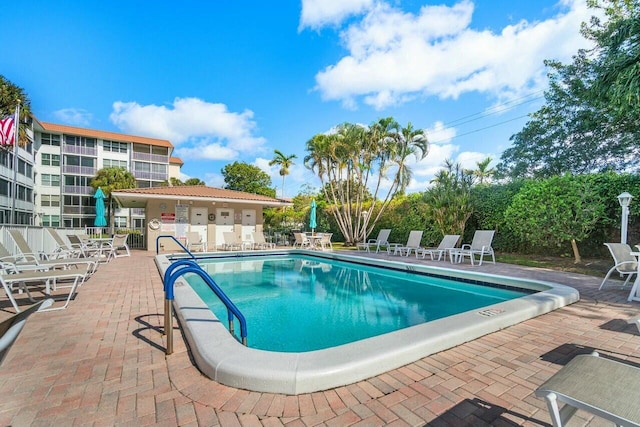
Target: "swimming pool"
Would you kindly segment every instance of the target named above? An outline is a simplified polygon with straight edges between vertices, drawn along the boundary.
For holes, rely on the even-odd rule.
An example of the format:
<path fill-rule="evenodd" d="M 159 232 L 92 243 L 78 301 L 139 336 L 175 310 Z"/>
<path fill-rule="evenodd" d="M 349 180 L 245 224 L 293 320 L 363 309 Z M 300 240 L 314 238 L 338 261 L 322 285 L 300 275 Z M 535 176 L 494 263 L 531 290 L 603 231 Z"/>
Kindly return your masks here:
<path fill-rule="evenodd" d="M 269 351 L 302 352 L 319 350 L 353 342 L 527 295 L 533 292 L 457 281 L 433 276 L 330 259 L 319 260 L 309 255 L 294 254 L 201 260 L 200 264 L 224 291 L 246 318 L 250 328 L 248 347 Z M 227 309 L 201 278 L 195 275 L 186 275 L 188 282 L 219 319 L 227 319 Z M 237 323 L 234 330 L 239 331 L 241 327 Z"/>
<path fill-rule="evenodd" d="M 223 384 L 253 391 L 279 393 L 293 395 L 329 389 L 363 380 L 413 362 L 429 355 L 458 345 L 577 301 L 580 296 L 575 289 L 558 284 L 435 267 L 392 260 L 384 260 L 339 253 L 321 253 L 305 250 L 263 251 L 263 255 L 301 254 L 311 256 L 318 261 L 335 260 L 456 279 L 471 282 L 489 282 L 496 285 L 526 289 L 535 293 L 394 331 L 349 343 L 314 351 L 298 352 L 274 352 L 245 347 L 236 340 L 186 281 L 179 279 L 174 286 L 174 308 L 197 366 L 205 375 Z M 155 257 L 159 269 L 162 273 L 172 262 L 166 255 Z M 210 258 L 241 257 L 242 253 L 207 254 Z M 252 327 L 248 324 L 249 341 L 252 335 Z"/>

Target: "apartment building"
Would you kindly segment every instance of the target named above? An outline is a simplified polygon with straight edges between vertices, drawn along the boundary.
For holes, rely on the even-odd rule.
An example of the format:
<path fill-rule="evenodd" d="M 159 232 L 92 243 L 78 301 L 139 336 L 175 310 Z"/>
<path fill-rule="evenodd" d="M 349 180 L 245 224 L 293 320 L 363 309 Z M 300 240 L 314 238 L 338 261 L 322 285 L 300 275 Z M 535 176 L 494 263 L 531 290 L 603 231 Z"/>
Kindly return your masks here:
<path fill-rule="evenodd" d="M 135 175 L 137 188 L 148 188 L 166 185 L 171 177 L 179 178 L 182 160 L 171 156 L 174 146 L 167 140 L 150 138 L 49 123 L 34 120 L 33 125 L 34 136 L 33 151 L 33 207 L 31 224 L 56 227 L 78 227 L 93 226 L 95 215 L 95 200 L 93 196 L 94 190 L 89 184 L 99 169 L 107 167 L 123 167 Z M 115 228 L 145 228 L 144 209 L 116 209 L 114 221 Z"/>
<path fill-rule="evenodd" d="M 31 141 L 24 147 L 5 146 L 0 149 L 0 224 L 33 224 L 34 207 L 34 145 Z M 32 132 L 27 132 L 29 137 L 33 136 Z"/>

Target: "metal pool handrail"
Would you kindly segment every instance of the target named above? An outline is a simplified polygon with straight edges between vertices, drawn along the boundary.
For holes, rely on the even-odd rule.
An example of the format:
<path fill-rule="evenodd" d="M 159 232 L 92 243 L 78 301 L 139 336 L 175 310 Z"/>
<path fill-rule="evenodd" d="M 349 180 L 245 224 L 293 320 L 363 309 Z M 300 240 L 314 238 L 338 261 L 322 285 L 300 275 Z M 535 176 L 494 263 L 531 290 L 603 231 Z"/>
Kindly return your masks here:
<path fill-rule="evenodd" d="M 163 282 L 165 295 L 165 333 L 167 336 L 167 345 L 166 354 L 169 355 L 173 353 L 173 338 L 172 315 L 173 307 L 171 302 L 174 298 L 173 288 L 176 280 L 181 276 L 187 273 L 194 273 L 201 277 L 210 288 L 214 292 L 227 308 L 229 331 L 234 336 L 234 315 L 240 323 L 240 333 L 242 344 L 247 346 L 247 331 L 246 320 L 244 316 L 237 307 L 228 297 L 209 275 L 194 261 L 185 259 L 173 262 L 165 271 Z"/>
<path fill-rule="evenodd" d="M 196 259 L 196 257 L 178 240 L 172 235 L 159 235 L 156 239 L 156 253 L 158 256 L 159 252 L 159 240 L 162 238 L 169 238 L 175 241 L 192 259 Z"/>

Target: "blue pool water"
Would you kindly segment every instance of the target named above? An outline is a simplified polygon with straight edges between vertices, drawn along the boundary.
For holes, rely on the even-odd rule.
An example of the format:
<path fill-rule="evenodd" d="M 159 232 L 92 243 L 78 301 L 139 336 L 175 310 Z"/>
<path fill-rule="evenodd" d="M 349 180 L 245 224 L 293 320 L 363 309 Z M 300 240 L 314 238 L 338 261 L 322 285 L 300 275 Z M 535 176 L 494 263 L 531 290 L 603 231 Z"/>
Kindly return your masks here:
<path fill-rule="evenodd" d="M 302 352 L 317 350 L 352 342 L 527 295 L 525 291 L 491 287 L 389 269 L 299 255 L 275 255 L 268 256 L 199 260 L 200 264 L 213 278 L 246 317 L 248 333 L 248 343 L 250 347 L 269 351 Z M 194 275 L 187 275 L 188 282 L 222 322 L 226 324 L 227 310 L 202 280 Z"/>

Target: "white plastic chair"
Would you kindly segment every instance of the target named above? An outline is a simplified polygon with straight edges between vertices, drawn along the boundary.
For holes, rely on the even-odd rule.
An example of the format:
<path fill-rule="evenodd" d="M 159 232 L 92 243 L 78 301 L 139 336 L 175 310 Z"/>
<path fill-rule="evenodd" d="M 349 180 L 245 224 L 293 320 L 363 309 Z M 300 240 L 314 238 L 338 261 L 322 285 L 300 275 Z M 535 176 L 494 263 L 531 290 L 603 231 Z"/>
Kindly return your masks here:
<path fill-rule="evenodd" d="M 422 238 L 423 232 L 422 230 L 411 230 L 409 236 L 405 245 L 397 244 L 390 244 L 388 248 L 388 253 L 390 253 L 393 248 L 393 255 L 409 256 L 412 250 L 416 251 L 421 249 L 420 244 Z"/>
<path fill-rule="evenodd" d="M 416 251 L 416 258 L 420 258 L 424 259 L 428 253 L 430 256 L 431 260 L 434 260 L 434 255 L 437 254 L 437 259 L 438 261 L 442 259 L 444 254 L 444 259 L 446 259 L 448 253 L 457 246 L 457 244 L 460 238 L 460 235 L 445 235 L 438 246 L 439 247 L 433 248 L 423 248 Z"/>
<path fill-rule="evenodd" d="M 482 265 L 483 259 L 485 255 L 489 255 L 492 257 L 492 261 L 495 265 L 495 256 L 494 251 L 491 245 L 496 230 L 476 230 L 471 244 L 465 244 L 459 249 L 450 251 L 451 262 L 462 262 L 466 255 L 470 258 L 471 265 L 474 265 L 475 257 L 479 255 L 479 261 L 478 266 Z"/>
<path fill-rule="evenodd" d="M 361 242 L 357 244 L 357 250 L 361 251 L 362 250 L 367 251 L 365 252 L 370 252 L 371 248 L 374 247 L 376 248 L 376 253 L 378 253 L 381 247 L 381 246 L 386 247 L 389 243 L 388 241 L 391 229 L 381 229 L 378 234 L 377 238 L 367 240 L 367 242 Z"/>
<path fill-rule="evenodd" d="M 598 289 L 601 290 L 613 272 L 618 272 L 622 277 L 626 276 L 626 279 L 622 286 L 626 286 L 630 280 L 637 272 L 637 260 L 635 256 L 631 255 L 632 250 L 630 245 L 621 243 L 603 243 L 609 250 L 614 260 L 615 264 L 607 273 Z"/>

